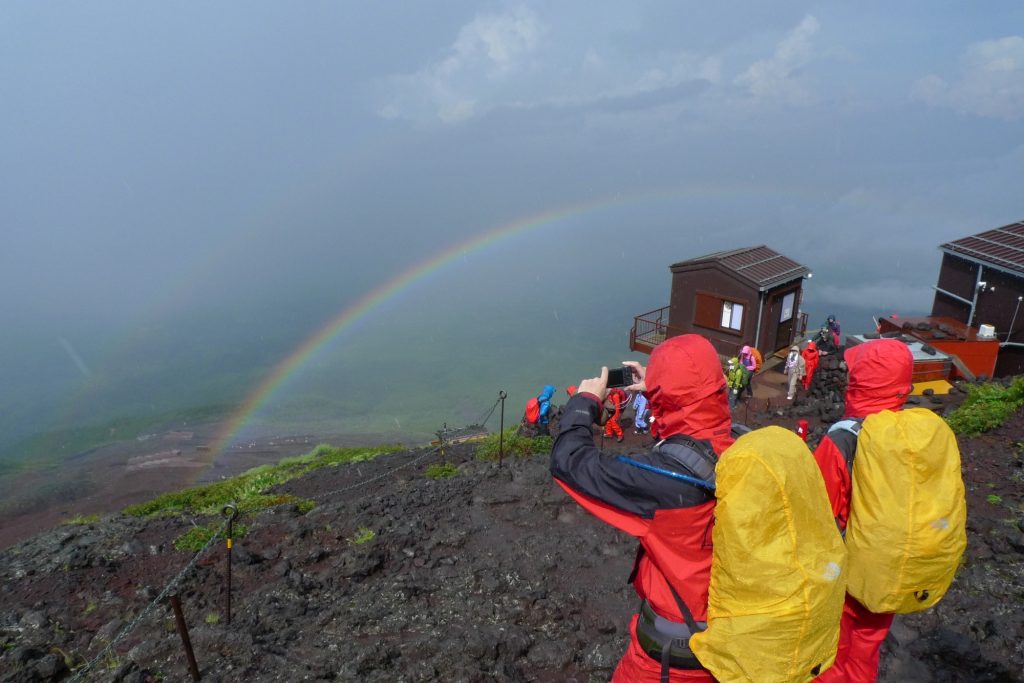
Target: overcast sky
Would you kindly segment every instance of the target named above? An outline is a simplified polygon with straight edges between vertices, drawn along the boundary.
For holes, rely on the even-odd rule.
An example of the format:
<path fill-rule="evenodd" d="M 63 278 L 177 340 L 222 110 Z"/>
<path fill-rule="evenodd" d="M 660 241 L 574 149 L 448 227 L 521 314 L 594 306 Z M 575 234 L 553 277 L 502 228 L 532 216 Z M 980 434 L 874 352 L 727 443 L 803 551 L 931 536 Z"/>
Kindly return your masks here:
<path fill-rule="evenodd" d="M 550 284 L 600 278 L 597 243 L 630 256 L 615 267 L 628 282 L 635 271 L 653 272 L 650 309 L 667 303 L 668 264 L 719 249 L 766 243 L 814 269 L 809 303 L 928 310 L 942 242 L 1024 219 L 1024 3 L 1012 2 L 529 2 L 7 2 L 0 6 L 0 308 L 3 319 L 46 330 L 51 340 L 71 323 L 131 327 L 192 311 L 213 315 L 230 305 L 279 306 L 301 297 L 322 301 L 325 315 L 434 254 L 503 224 L 559 207 L 606 203 L 617 208 L 549 226 L 563 252 L 544 257 L 557 275 Z M 91 362 L 65 340 L 53 346 L 80 370 Z M 500 259 L 500 244 L 479 259 Z"/>

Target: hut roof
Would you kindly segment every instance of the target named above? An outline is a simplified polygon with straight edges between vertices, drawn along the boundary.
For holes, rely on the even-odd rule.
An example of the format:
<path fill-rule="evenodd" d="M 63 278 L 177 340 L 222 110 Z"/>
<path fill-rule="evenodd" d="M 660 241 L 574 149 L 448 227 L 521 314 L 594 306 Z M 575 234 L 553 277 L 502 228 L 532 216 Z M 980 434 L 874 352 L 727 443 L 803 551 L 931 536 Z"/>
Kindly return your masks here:
<path fill-rule="evenodd" d="M 717 252 L 673 264 L 670 269 L 674 272 L 681 272 L 712 263 L 716 263 L 762 290 L 807 276 L 812 272 L 806 267 L 764 245 Z"/>
<path fill-rule="evenodd" d="M 991 265 L 997 268 L 1007 270 L 1019 275 L 1024 275 L 1024 222 L 1019 222 L 989 230 L 940 245 L 940 249 L 975 262 Z"/>

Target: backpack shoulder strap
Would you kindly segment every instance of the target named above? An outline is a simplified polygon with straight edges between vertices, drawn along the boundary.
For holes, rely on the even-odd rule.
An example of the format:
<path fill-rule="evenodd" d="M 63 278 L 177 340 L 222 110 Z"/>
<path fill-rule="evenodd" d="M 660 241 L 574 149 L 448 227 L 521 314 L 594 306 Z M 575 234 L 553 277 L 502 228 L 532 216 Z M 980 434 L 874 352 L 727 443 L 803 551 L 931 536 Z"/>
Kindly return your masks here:
<path fill-rule="evenodd" d="M 717 463 L 717 456 L 709 443 L 705 441 L 698 441 L 684 435 L 677 435 L 658 442 L 653 448 L 654 452 L 667 457 L 687 470 L 700 479 L 710 484 L 710 488 L 714 488 L 715 480 L 715 470 Z"/>
<path fill-rule="evenodd" d="M 739 423 L 731 423 L 731 436 L 735 439 L 754 430 L 750 426 Z"/>
<path fill-rule="evenodd" d="M 848 473 L 852 474 L 858 439 L 863 426 L 863 419 L 848 418 L 834 423 L 826 433 L 843 455 L 847 466 Z"/>

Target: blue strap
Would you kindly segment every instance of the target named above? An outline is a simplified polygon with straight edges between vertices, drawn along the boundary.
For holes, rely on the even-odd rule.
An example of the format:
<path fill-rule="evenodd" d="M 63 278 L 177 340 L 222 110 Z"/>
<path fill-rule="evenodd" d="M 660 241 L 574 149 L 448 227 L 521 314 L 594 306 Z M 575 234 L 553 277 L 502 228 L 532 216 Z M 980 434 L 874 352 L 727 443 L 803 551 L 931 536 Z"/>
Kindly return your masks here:
<path fill-rule="evenodd" d="M 626 456 L 618 455 L 616 459 L 622 462 L 639 468 L 648 471 L 682 481 L 703 488 L 714 491 L 715 489 L 715 484 L 701 479 L 636 461 Z"/>

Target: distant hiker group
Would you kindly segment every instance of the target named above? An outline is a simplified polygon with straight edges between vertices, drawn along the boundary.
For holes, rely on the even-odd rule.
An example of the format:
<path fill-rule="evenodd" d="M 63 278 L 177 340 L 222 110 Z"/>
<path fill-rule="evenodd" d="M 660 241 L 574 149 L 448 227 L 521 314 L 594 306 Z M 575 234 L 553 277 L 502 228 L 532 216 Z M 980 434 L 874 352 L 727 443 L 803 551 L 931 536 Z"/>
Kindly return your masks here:
<path fill-rule="evenodd" d="M 624 439 L 623 421 L 626 408 L 632 408 L 634 412 L 632 419 L 634 434 L 647 434 L 650 429 L 650 412 L 647 406 L 647 398 L 640 392 L 626 392 L 619 388 L 613 388 L 608 391 L 603 404 L 603 411 L 599 421 L 603 428 L 603 437 L 621 443 Z M 541 393 L 527 401 L 519 429 L 520 435 L 529 437 L 549 436 L 553 422 L 558 418 L 562 411 L 553 401 L 557 388 L 552 385 L 545 385 Z M 577 390 L 577 386 L 569 385 L 566 389 L 567 397 L 571 399 Z"/>
<path fill-rule="evenodd" d="M 901 410 L 911 389 L 912 358 L 905 344 L 884 338 L 847 349 L 846 418 L 832 426 L 812 455 L 805 442 L 809 428 L 805 419 L 794 432 L 776 426 L 752 431 L 733 422 L 731 410 L 761 362 L 749 347 L 723 367 L 710 341 L 689 333 L 667 339 L 654 348 L 647 367 L 631 360 L 623 363 L 633 374 L 634 384 L 608 391 L 608 369 L 581 381 L 563 409 L 549 464 L 554 479 L 579 505 L 603 521 L 639 539 L 631 581 L 641 602 L 629 625 L 630 641 L 612 677 L 614 682 L 747 681 L 875 681 L 880 649 L 895 614 L 925 610 L 942 598 L 951 583 L 966 544 L 964 491 L 956 440 L 943 420 L 927 409 Z M 596 446 L 593 426 L 601 422 L 610 393 L 616 414 L 631 391 L 639 429 L 641 404 L 657 429 L 657 443 L 642 454 L 606 455 Z M 831 315 L 825 327 L 829 342 L 791 348 L 785 360 L 790 400 L 799 381 L 808 388 L 820 355 L 839 353 L 838 322 Z"/>

